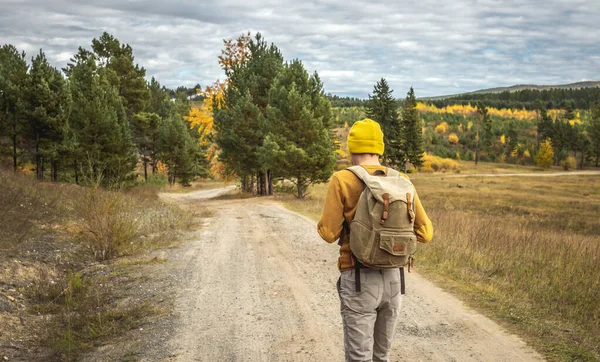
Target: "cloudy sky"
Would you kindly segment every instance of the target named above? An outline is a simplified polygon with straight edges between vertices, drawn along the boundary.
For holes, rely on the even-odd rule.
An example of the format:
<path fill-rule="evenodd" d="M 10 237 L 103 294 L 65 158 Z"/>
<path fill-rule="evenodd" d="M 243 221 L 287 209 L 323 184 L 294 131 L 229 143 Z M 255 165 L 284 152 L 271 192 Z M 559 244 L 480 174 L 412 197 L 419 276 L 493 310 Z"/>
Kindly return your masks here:
<path fill-rule="evenodd" d="M 133 47 L 137 62 L 146 68 L 148 77 L 154 76 L 167 87 L 206 85 L 224 76 L 217 62 L 223 39 L 234 38 L 244 32 L 261 32 L 267 41 L 276 43 L 286 59 L 300 58 L 309 71 L 317 71 L 323 80 L 325 92 L 366 98 L 379 78 L 386 78 L 398 97 L 403 97 L 412 85 L 418 97 L 458 93 L 485 88 L 518 84 L 557 84 L 600 79 L 600 0 L 468 0 L 374 1 L 330 0 L 314 2 L 309 0 L 73 0 L 0 0 L 0 44 L 11 43 L 31 56 L 42 48 L 55 66 L 63 68 L 79 46 L 90 48 L 91 39 L 106 31 Z"/>

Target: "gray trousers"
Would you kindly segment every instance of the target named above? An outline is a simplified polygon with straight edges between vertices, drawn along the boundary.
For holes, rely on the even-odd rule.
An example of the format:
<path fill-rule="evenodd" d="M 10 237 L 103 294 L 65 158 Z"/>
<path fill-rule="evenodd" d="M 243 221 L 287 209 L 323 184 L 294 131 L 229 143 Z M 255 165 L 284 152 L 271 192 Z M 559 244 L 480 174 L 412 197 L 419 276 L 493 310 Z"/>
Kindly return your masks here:
<path fill-rule="evenodd" d="M 372 269 L 360 269 L 361 292 L 356 292 L 355 277 L 356 270 L 350 270 L 342 272 L 337 286 L 341 304 L 341 312 L 343 324 L 345 357 L 345 362 L 388 362 L 391 346 L 402 301 L 399 269 L 388 269 L 384 270 Z"/>

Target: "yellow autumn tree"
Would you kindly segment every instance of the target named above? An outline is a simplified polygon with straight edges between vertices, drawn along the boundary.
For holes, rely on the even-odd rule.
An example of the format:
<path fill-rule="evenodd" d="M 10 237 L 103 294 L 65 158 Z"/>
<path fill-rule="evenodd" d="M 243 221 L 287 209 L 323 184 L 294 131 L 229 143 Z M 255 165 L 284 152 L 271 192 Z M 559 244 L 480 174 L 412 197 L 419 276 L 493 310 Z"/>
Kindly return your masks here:
<path fill-rule="evenodd" d="M 228 84 L 227 81 L 218 81 L 206 87 L 204 91 L 198 90 L 196 92 L 204 96 L 204 100 L 200 106 L 193 107 L 185 118 L 191 128 L 198 128 L 199 137 L 198 142 L 207 148 L 206 156 L 210 163 L 211 174 L 220 179 L 226 180 L 232 176 L 227 174 L 225 165 L 219 161 L 219 157 L 220 150 L 217 144 L 211 141 L 214 134 L 214 110 L 217 105 L 222 103 L 224 99 L 224 94 Z M 250 54 L 249 46 L 251 42 L 251 38 L 250 33 L 240 35 L 237 39 L 223 39 L 224 46 L 218 59 L 218 62 L 229 78 L 235 66 L 247 60 Z"/>
<path fill-rule="evenodd" d="M 420 112 L 440 114 L 457 114 L 465 116 L 476 114 L 476 107 L 469 104 L 465 105 L 455 104 L 440 108 L 434 106 L 436 105 L 419 102 L 417 104 L 417 108 Z M 536 119 L 536 112 L 522 109 L 509 109 L 505 108 L 499 109 L 488 107 L 488 114 L 491 116 L 495 116 L 505 118 L 509 118 L 532 121 Z"/>
<path fill-rule="evenodd" d="M 441 123 L 435 127 L 435 132 L 440 133 L 446 133 L 448 129 L 448 124 L 447 122 L 443 122 Z"/>
<path fill-rule="evenodd" d="M 200 135 L 199 142 L 203 145 L 208 145 L 209 141 L 208 135 L 213 131 L 214 120 L 213 116 L 214 106 L 214 102 L 222 102 L 224 95 L 224 91 L 226 86 L 225 82 L 216 81 L 213 85 L 207 86 L 205 90 L 202 94 L 204 97 L 203 103 L 198 107 L 192 107 L 188 116 L 184 117 L 188 122 L 191 128 L 195 128 L 198 127 L 198 131 Z"/>
<path fill-rule="evenodd" d="M 550 139 L 546 139 L 544 143 L 542 143 L 538 152 L 535 158 L 535 162 L 538 167 L 545 168 L 550 168 L 552 164 L 554 153 Z"/>
<path fill-rule="evenodd" d="M 226 86 L 225 82 L 218 81 L 206 87 L 201 94 L 205 97 L 202 103 L 199 107 L 192 107 L 188 116 L 184 117 L 188 122 L 190 128 L 198 128 L 199 137 L 198 142 L 203 146 L 207 147 L 206 157 L 210 163 L 211 174 L 218 179 L 227 180 L 226 167 L 217 159 L 220 151 L 216 143 L 212 142 L 211 136 L 214 131 L 214 119 L 213 114 L 216 104 L 223 101 L 224 93 Z"/>
<path fill-rule="evenodd" d="M 218 61 L 228 78 L 230 76 L 233 69 L 236 65 L 247 60 L 250 55 L 249 46 L 252 40 L 250 32 L 246 34 L 241 34 L 235 41 L 232 39 L 223 39 L 224 47 L 221 51 L 221 55 L 218 57 Z"/>
<path fill-rule="evenodd" d="M 451 133 L 448 138 L 449 143 L 453 144 L 457 144 L 459 140 L 458 135 L 457 137 L 456 133 Z"/>

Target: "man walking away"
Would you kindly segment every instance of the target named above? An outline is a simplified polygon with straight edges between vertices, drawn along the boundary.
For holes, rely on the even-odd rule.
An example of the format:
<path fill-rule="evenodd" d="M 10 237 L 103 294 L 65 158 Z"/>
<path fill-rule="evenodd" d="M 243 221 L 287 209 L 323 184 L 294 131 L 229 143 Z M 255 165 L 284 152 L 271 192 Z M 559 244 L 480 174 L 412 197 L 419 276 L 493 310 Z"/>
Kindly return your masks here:
<path fill-rule="evenodd" d="M 409 270 L 415 246 L 414 240 L 425 243 L 431 241 L 433 234 L 432 224 L 424 210 L 414 188 L 406 175 L 380 165 L 379 158 L 384 152 L 383 134 L 378 123 L 369 119 L 356 122 L 352 127 L 348 137 L 348 149 L 351 155 L 353 165 L 363 167 L 366 173 L 362 169 L 351 168 L 337 172 L 331 178 L 322 215 L 318 225 L 318 232 L 325 241 L 331 243 L 339 239 L 340 253 L 337 265 L 341 273 L 337 286 L 340 299 L 343 325 L 345 357 L 345 361 L 389 361 L 390 350 L 401 305 L 404 288 L 404 270 L 391 265 L 375 264 L 366 266 L 358 260 L 351 250 L 350 236 L 354 230 L 352 245 L 356 249 L 358 234 L 363 238 L 370 232 L 377 236 L 370 238 L 371 242 L 384 243 L 384 231 L 379 232 L 388 218 L 389 193 L 383 194 L 385 207 L 385 212 L 381 213 L 381 225 L 352 225 L 363 190 L 378 192 L 370 187 L 372 180 L 379 180 L 371 176 L 390 177 L 404 177 L 403 182 L 411 187 L 411 193 L 406 193 L 405 206 L 403 219 L 412 229 L 407 236 L 395 235 L 388 230 L 385 234 L 392 243 L 388 249 L 391 254 L 389 259 L 400 258 L 402 266 L 408 262 Z M 363 255 L 382 252 L 378 244 L 373 252 L 356 254 Z M 369 185 L 362 181 L 369 178 Z M 393 244 L 399 239 L 402 244 Z M 361 207 L 366 204 L 362 200 Z"/>

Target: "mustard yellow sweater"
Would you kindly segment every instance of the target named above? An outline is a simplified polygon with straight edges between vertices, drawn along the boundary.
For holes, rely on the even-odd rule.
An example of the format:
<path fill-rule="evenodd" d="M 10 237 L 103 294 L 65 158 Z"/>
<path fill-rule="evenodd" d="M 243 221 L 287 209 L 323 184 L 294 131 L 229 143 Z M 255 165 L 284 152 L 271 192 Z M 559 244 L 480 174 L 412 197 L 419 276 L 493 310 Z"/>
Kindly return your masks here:
<path fill-rule="evenodd" d="M 350 171 L 346 170 L 335 172 L 330 181 L 322 215 L 317 227 L 319 235 L 327 242 L 332 243 L 339 239 L 343 228 L 343 221 L 346 220 L 349 226 L 353 219 L 357 209 L 358 201 L 364 187 L 364 183 Z M 415 191 L 415 207 L 416 213 L 414 225 L 414 230 L 417 236 L 417 240 L 424 243 L 431 241 L 433 234 L 433 229 L 432 224 L 425 211 Z M 338 269 L 342 271 L 354 268 L 355 261 L 350 250 L 349 241 L 346 235 L 340 248 L 340 256 L 338 259 Z M 371 174 L 378 170 L 386 171 L 385 166 L 367 165 L 362 165 Z"/>

